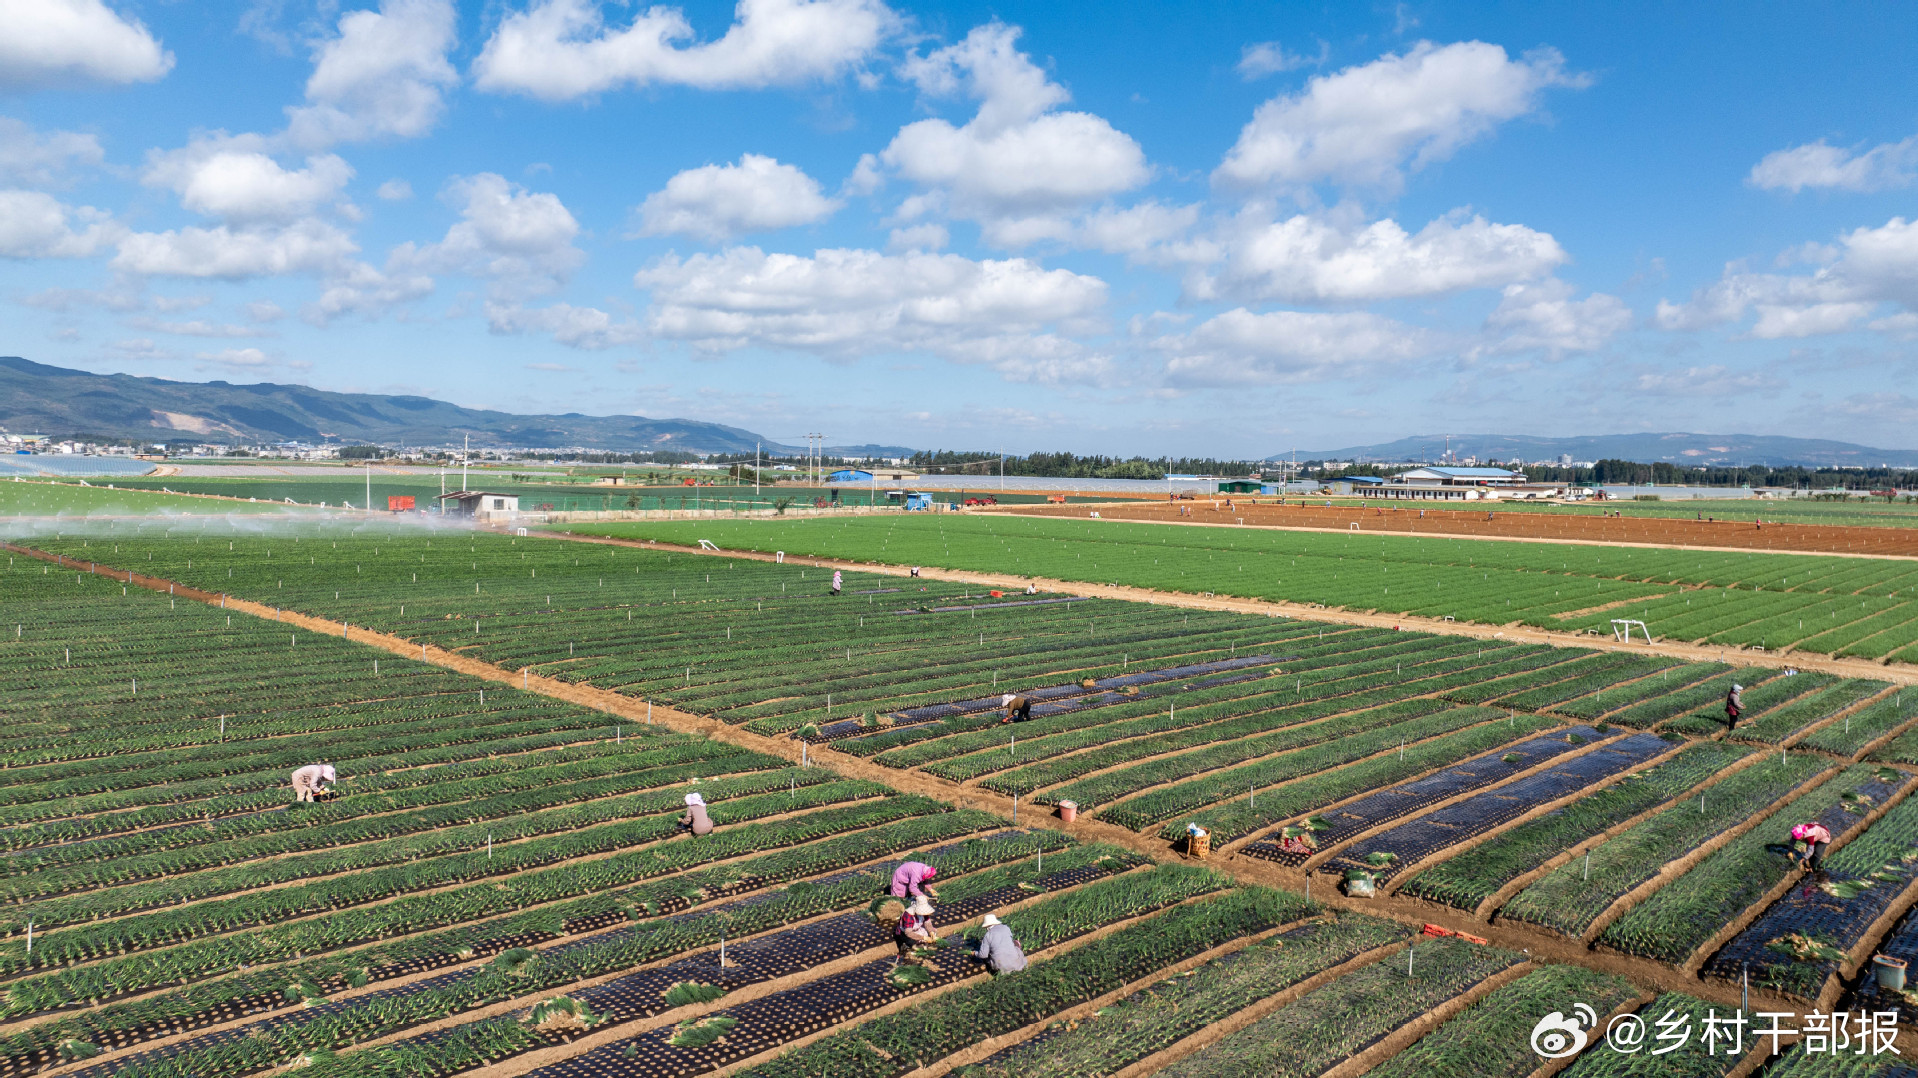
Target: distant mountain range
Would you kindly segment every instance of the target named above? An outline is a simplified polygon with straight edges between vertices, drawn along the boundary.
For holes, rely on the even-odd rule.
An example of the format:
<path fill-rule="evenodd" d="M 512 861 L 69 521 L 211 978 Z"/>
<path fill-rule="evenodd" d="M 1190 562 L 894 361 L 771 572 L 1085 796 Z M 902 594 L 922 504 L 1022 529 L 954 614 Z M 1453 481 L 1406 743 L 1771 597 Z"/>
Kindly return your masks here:
<path fill-rule="evenodd" d="M 1882 449 L 1837 441 L 1743 434 L 1649 433 L 1553 438 L 1483 434 L 1448 436 L 1453 458 L 1554 463 L 1563 454 L 1577 461 L 1616 459 L 1645 463 L 1664 462 L 1687 466 L 1865 466 L 1918 467 L 1918 451 Z M 1447 448 L 1447 434 L 1413 436 L 1387 443 L 1330 450 L 1297 451 L 1299 460 L 1438 461 Z M 1271 460 L 1291 459 L 1290 450 L 1270 456 Z"/>
<path fill-rule="evenodd" d="M 288 442 L 439 446 L 459 445 L 469 434 L 475 446 L 527 449 L 576 447 L 619 452 L 678 451 L 707 454 L 750 455 L 758 442 L 765 451 L 786 454 L 805 452 L 740 428 L 687 419 L 653 419 L 639 416 L 525 415 L 465 408 L 424 397 L 330 392 L 297 385 L 182 382 L 122 374 L 106 375 L 45 365 L 17 357 L 0 357 L 0 426 L 14 434 L 96 435 L 158 441 L 181 438 L 225 444 L 268 444 Z M 912 451 L 903 447 L 867 445 L 825 448 L 829 456 L 906 456 Z"/>

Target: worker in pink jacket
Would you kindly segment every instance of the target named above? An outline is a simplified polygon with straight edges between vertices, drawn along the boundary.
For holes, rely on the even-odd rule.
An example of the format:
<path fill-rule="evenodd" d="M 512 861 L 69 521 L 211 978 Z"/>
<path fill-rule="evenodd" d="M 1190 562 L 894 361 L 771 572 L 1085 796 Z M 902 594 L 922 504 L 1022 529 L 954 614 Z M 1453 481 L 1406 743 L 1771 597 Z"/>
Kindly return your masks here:
<path fill-rule="evenodd" d="M 336 770 L 332 764 L 310 764 L 296 770 L 291 774 L 291 784 L 297 801 L 308 802 L 316 801 L 317 795 L 337 780 Z"/>
<path fill-rule="evenodd" d="M 890 892 L 893 897 L 904 900 L 910 897 L 937 897 L 936 891 L 927 884 L 937 873 L 937 869 L 921 862 L 909 861 L 898 866 L 891 879 Z"/>

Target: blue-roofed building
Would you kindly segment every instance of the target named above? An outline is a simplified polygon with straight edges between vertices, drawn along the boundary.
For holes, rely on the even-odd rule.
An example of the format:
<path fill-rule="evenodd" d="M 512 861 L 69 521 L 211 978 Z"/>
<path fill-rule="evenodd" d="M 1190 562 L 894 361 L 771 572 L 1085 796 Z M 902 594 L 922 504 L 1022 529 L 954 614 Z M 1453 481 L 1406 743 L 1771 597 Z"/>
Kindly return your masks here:
<path fill-rule="evenodd" d="M 875 478 L 872 472 L 856 469 L 842 469 L 826 475 L 826 482 L 830 484 L 855 483 L 871 483 Z"/>
<path fill-rule="evenodd" d="M 1379 497 L 1416 500 L 1465 501 L 1508 497 L 1531 498 L 1556 496 L 1560 488 L 1529 485 L 1525 473 L 1503 468 L 1481 467 L 1427 466 L 1401 473 L 1369 493 Z"/>

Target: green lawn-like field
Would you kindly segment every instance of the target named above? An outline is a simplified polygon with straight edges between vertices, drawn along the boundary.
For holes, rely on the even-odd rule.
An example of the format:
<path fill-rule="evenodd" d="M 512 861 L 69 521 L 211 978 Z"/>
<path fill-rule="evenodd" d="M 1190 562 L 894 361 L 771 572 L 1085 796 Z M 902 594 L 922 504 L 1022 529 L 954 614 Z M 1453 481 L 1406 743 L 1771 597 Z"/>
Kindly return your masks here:
<path fill-rule="evenodd" d="M 1355 534 L 1348 535 L 1080 520 L 930 515 L 819 520 L 675 521 L 568 526 L 574 532 L 692 544 L 703 538 L 729 549 L 753 549 L 897 564 L 917 564 L 1187 592 L 1202 592 L 1489 623 L 1609 631 L 1612 618 L 1638 618 L 1666 639 L 1907 660 L 1918 654 L 1918 562 L 1834 556 L 1646 549 Z"/>
<path fill-rule="evenodd" d="M 0 517 L 34 518 L 138 516 L 152 514 L 211 514 L 273 512 L 276 506 L 258 502 L 220 502 L 128 487 L 123 480 L 91 480 L 86 487 L 72 481 L 0 481 Z M 279 508 L 290 509 L 281 502 Z"/>

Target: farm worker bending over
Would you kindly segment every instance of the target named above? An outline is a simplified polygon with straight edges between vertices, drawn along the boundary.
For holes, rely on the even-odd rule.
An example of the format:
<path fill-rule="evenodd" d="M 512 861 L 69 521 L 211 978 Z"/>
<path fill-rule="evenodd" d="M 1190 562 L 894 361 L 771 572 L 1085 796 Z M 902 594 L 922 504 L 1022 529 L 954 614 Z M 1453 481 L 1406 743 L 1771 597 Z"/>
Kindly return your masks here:
<path fill-rule="evenodd" d="M 1725 710 L 1728 720 L 1728 728 L 1735 728 L 1736 724 L 1742 713 L 1742 685 L 1734 683 L 1731 687 L 1725 699 Z"/>
<path fill-rule="evenodd" d="M 331 784 L 337 781 L 337 775 L 334 766 L 329 764 L 311 764 L 295 770 L 291 775 L 291 784 L 296 796 L 296 801 L 311 802 Z"/>
<path fill-rule="evenodd" d="M 1830 831 L 1821 824 L 1814 821 L 1798 825 L 1791 830 L 1792 839 L 1806 844 L 1806 854 L 1799 864 L 1813 873 L 1821 870 L 1822 856 L 1832 839 Z"/>
<path fill-rule="evenodd" d="M 678 825 L 689 829 L 694 836 L 708 835 L 714 830 L 714 826 L 708 814 L 706 805 L 701 794 L 694 792 L 685 795 L 686 812 L 678 819 Z"/>
<path fill-rule="evenodd" d="M 1007 927 L 996 916 L 989 914 L 982 919 L 982 926 L 985 930 L 975 957 L 985 961 L 992 974 L 996 976 L 1025 969 L 1027 964 L 1026 957 Z"/>
<path fill-rule="evenodd" d="M 927 883 L 937 875 L 937 869 L 921 862 L 909 861 L 900 865 L 893 874 L 890 885 L 890 894 L 894 897 L 903 900 L 909 897 L 937 897 L 937 892 Z"/>
<path fill-rule="evenodd" d="M 917 945 L 937 942 L 937 938 L 933 931 L 932 918 L 934 910 L 929 900 L 922 896 L 912 903 L 902 915 L 894 930 L 894 935 L 897 952 L 896 962 L 901 961 L 915 965 L 921 964 L 919 960 L 910 953 Z"/>
<path fill-rule="evenodd" d="M 842 572 L 836 569 L 832 576 L 831 591 L 832 596 L 838 596 L 841 591 L 843 583 Z"/>
<path fill-rule="evenodd" d="M 1002 706 L 1004 710 L 1004 716 L 1001 721 L 1002 724 L 1018 721 L 1023 722 L 1031 719 L 1031 701 L 1022 695 L 1004 694 L 1002 698 Z"/>

